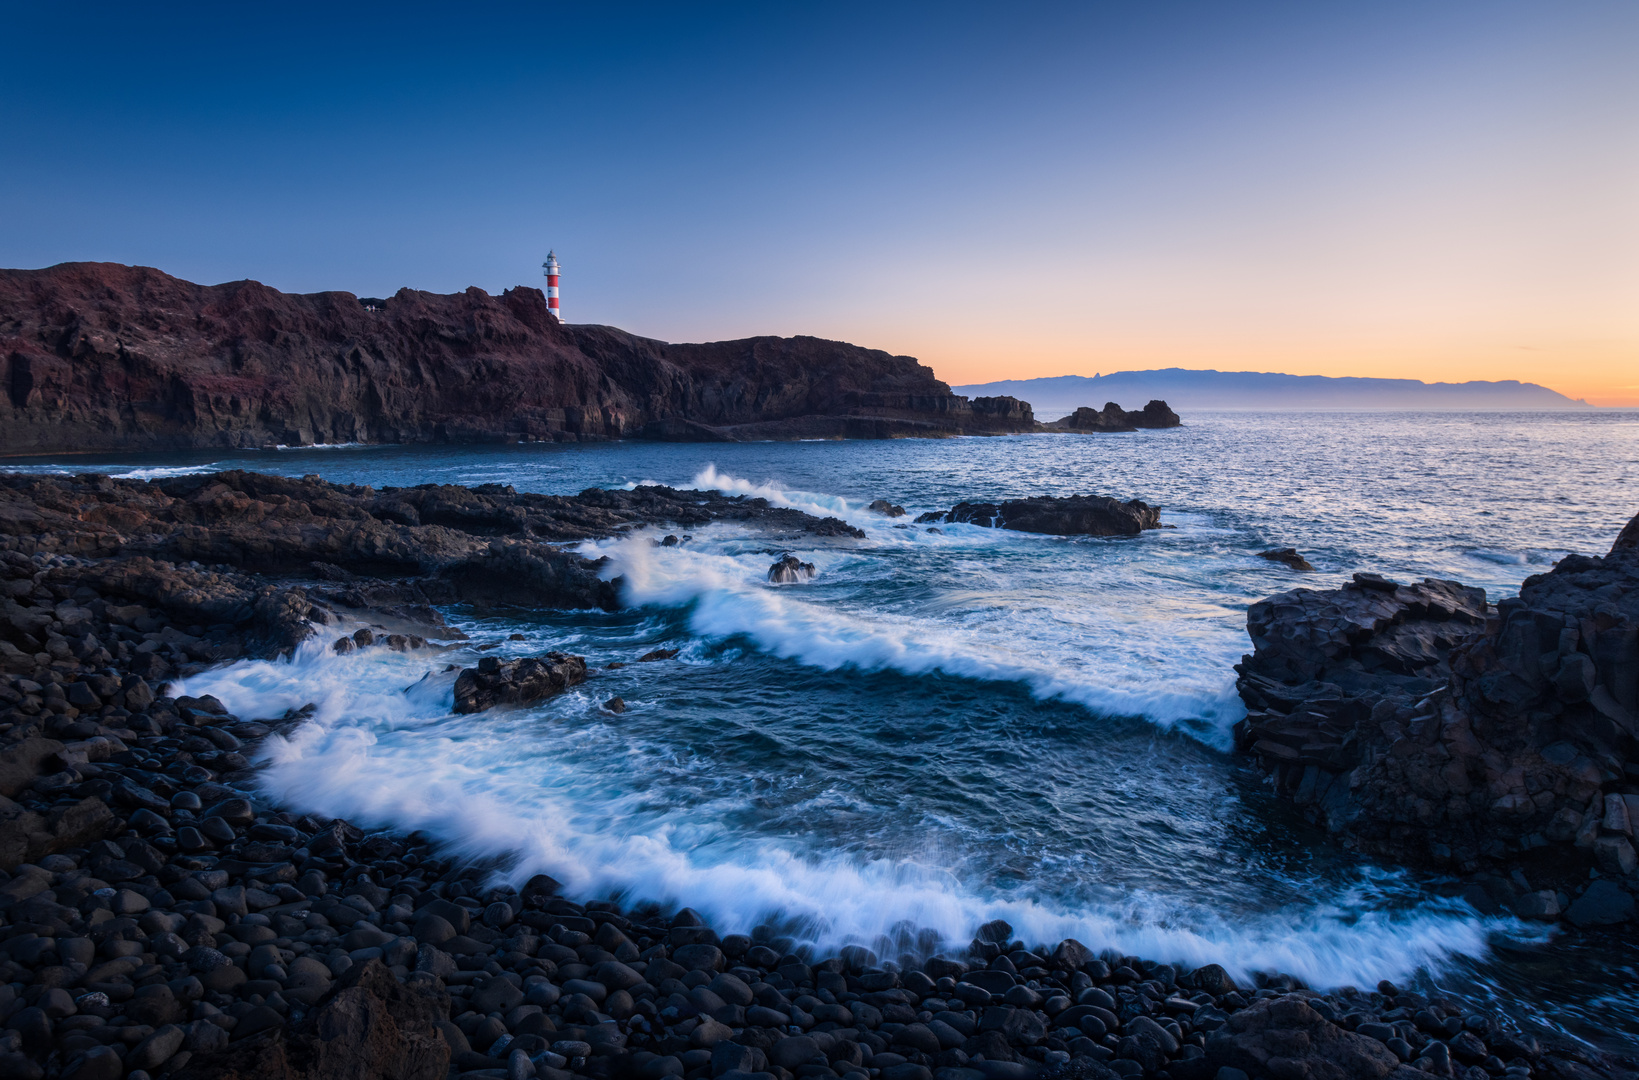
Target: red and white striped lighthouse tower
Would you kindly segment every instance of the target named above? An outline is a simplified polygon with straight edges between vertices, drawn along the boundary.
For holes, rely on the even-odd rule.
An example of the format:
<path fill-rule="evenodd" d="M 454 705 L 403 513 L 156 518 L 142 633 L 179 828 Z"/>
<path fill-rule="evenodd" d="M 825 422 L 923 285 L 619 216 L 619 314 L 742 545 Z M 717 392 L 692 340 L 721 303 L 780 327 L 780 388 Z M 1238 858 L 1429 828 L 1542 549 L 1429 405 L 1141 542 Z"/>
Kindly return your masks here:
<path fill-rule="evenodd" d="M 562 323 L 559 294 L 559 265 L 554 252 L 549 251 L 549 256 L 543 267 L 547 281 L 547 305 L 551 314 Z"/>

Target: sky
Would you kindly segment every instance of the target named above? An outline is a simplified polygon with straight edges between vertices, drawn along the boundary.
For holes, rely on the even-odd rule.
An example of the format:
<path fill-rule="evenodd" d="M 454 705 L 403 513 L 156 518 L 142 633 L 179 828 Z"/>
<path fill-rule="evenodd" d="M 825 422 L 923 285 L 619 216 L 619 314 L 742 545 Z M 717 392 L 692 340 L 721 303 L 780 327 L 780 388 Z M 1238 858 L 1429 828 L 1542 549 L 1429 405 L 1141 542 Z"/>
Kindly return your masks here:
<path fill-rule="evenodd" d="M 206 283 L 252 278 L 287 291 L 345 290 L 361 295 L 538 285 L 548 249 L 562 260 L 564 315 L 674 342 L 809 333 L 917 356 L 951 384 L 1171 366 L 1445 380 L 1522 379 L 1600 404 L 1639 404 L 1639 3 L 1613 2 L 1235 0 L 1038 4 L 409 4 L 74 5 L 0 2 L 0 265 L 25 268 L 86 259 L 141 264 Z"/>

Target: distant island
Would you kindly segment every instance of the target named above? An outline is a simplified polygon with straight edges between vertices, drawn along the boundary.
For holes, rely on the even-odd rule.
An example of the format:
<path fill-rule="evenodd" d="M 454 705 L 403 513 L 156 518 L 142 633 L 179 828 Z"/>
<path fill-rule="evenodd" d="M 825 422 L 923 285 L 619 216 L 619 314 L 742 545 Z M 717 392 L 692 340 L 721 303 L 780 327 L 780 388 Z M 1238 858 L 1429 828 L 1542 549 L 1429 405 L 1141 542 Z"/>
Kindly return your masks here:
<path fill-rule="evenodd" d="M 1590 410 L 1594 407 L 1536 384 L 1515 381 L 1430 383 L 1409 379 L 1309 376 L 1259 372 L 1233 372 L 1172 368 L 1142 371 L 1125 371 L 1091 377 L 1075 376 L 1000 381 L 952 388 L 956 393 L 968 395 L 1007 395 L 1030 401 L 1039 419 L 1065 417 L 1091 401 L 1164 399 L 1177 410 L 1408 410 L 1547 411 Z"/>

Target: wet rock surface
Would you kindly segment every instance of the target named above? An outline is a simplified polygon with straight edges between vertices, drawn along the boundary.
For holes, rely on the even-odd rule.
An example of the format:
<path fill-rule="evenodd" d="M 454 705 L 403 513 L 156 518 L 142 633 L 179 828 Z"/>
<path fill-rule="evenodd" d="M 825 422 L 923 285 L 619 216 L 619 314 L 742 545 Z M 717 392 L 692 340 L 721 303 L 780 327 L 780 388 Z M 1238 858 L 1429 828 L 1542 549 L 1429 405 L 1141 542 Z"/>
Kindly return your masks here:
<path fill-rule="evenodd" d="M 1631 522 L 1605 557 L 1567 556 L 1549 573 L 1527 578 L 1518 596 L 1489 606 L 1482 590 L 1433 579 L 1409 586 L 1364 573 L 1337 591 L 1292 590 L 1251 606 L 1247 626 L 1256 651 L 1237 666 L 1240 692 L 1250 711 L 1237 736 L 1309 816 L 1361 850 L 1476 875 L 1466 894 L 1481 910 L 1509 909 L 1523 917 L 1550 920 L 1568 916 L 1576 925 L 1610 925 L 1631 919 L 1636 877 L 1635 828 L 1639 815 L 1639 547 Z"/>
<path fill-rule="evenodd" d="M 461 670 L 454 685 L 454 712 L 464 714 L 480 712 L 498 705 L 516 705 L 529 704 L 558 694 L 587 680 L 587 668 L 584 658 L 553 651 L 543 656 L 502 661 L 494 656 L 481 659 L 477 667 Z"/>
<path fill-rule="evenodd" d="M 813 563 L 803 562 L 793 554 L 786 554 L 770 566 L 767 576 L 768 581 L 775 584 L 794 584 L 812 579 L 815 575 L 816 569 Z"/>
<path fill-rule="evenodd" d="M 0 555 L 18 576 L 0 601 L 0 670 L 24 675 L 40 663 L 105 655 L 129 673 L 153 680 L 239 657 L 277 655 L 353 611 L 389 616 L 407 626 L 401 637 L 452 637 L 433 604 L 614 609 L 619 605 L 619 582 L 602 580 L 602 565 L 557 546 L 649 525 L 699 526 L 714 521 L 734 521 L 778 536 L 859 537 L 863 533 L 835 518 L 820 519 L 758 499 L 652 486 L 624 492 L 592 489 L 573 497 L 530 495 L 496 484 L 473 489 L 444 485 L 382 490 L 239 471 L 149 481 L 113 480 L 105 476 L 47 477 L 0 473 Z"/>
<path fill-rule="evenodd" d="M 1301 572 L 1313 572 L 1315 568 L 1294 548 L 1281 548 L 1257 552 L 1257 557 L 1284 565 L 1293 570 Z"/>
<path fill-rule="evenodd" d="M 1136 499 L 1124 502 L 1105 496 L 1088 495 L 1065 497 L 1046 496 L 995 503 L 962 502 L 947 512 L 929 512 L 917 517 L 917 523 L 940 522 L 969 524 L 1051 535 L 1134 536 L 1145 530 L 1161 528 L 1159 510 Z"/>

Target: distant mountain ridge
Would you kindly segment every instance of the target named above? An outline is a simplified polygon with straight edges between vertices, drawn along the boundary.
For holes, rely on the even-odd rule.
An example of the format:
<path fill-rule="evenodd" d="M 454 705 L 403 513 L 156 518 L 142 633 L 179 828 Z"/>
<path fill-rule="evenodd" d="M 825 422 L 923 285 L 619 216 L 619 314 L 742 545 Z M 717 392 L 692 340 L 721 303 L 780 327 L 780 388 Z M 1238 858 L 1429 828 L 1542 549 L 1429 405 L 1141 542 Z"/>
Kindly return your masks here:
<path fill-rule="evenodd" d="M 1446 383 L 1426 383 L 1418 380 L 1353 377 L 1302 376 L 1261 372 L 1229 372 L 1206 369 L 1169 368 L 1143 371 L 1124 371 L 1092 377 L 1074 376 L 1001 381 L 954 387 L 953 392 L 964 395 L 1009 395 L 1031 402 L 1037 418 L 1049 420 L 1069 414 L 1081 406 L 1099 407 L 1105 401 L 1132 402 L 1163 399 L 1175 410 L 1456 410 L 1495 411 L 1587 410 L 1595 407 L 1536 384 L 1513 381 Z"/>

